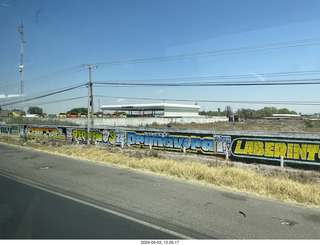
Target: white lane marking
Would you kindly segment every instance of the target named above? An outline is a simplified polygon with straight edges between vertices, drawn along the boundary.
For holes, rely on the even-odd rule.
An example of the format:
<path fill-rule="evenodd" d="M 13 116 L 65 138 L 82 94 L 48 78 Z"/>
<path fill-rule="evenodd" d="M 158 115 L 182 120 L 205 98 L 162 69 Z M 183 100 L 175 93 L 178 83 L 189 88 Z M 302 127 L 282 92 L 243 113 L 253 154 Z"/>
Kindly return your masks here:
<path fill-rule="evenodd" d="M 152 228 L 181 238 L 182 239 L 190 240 L 192 239 L 193 240 L 194 238 L 185 235 L 153 224 L 145 221 L 141 220 L 135 218 L 121 213 L 107 208 L 101 207 L 97 205 L 72 197 L 66 195 L 52 190 L 49 190 L 31 183 L 29 183 L 30 180 L 24 181 L 22 180 L 13 179 L 8 176 L 1 173 L 0 174 L 0 175 L 6 178 L 9 178 L 14 181 L 20 182 L 20 183 L 28 185 L 35 188 L 67 199 L 95 208 L 105 212 L 107 212 L 126 219 Z"/>

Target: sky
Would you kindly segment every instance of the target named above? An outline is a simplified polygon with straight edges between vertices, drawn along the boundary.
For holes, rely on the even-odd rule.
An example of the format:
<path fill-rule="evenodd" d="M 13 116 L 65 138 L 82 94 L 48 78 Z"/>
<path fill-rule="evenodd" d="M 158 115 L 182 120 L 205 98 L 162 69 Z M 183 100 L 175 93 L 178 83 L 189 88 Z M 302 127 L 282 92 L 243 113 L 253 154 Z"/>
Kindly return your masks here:
<path fill-rule="evenodd" d="M 126 0 L 0 0 L 0 106 L 4 109 L 21 108 L 20 87 L 21 76 L 19 69 L 21 46 L 19 28 L 22 22 L 24 27 L 23 62 L 24 99 L 29 99 L 89 82 L 89 69 L 85 65 L 98 66 L 91 71 L 92 75 L 94 102 L 94 110 L 99 111 L 99 105 L 151 103 L 165 102 L 170 103 L 199 104 L 203 111 L 222 109 L 230 105 L 234 111 L 243 108 L 259 109 L 266 107 L 286 108 L 305 114 L 320 113 L 319 84 L 287 85 L 260 85 L 280 80 L 293 81 L 317 81 L 320 75 L 320 0 Z M 23 105 L 25 110 L 30 106 L 39 106 L 48 114 L 56 114 L 77 107 L 87 107 L 88 88 L 84 86 L 72 90 L 35 100 L 24 101 Z M 163 81 L 167 83 L 192 82 L 196 84 L 203 82 L 227 83 L 248 81 L 258 85 L 242 86 L 164 86 L 160 83 L 156 86 L 115 86 L 97 83 L 108 82 L 136 83 L 156 84 Z M 306 101 L 310 101 L 313 105 L 299 105 Z M 291 101 L 287 104 L 277 103 L 279 101 Z"/>

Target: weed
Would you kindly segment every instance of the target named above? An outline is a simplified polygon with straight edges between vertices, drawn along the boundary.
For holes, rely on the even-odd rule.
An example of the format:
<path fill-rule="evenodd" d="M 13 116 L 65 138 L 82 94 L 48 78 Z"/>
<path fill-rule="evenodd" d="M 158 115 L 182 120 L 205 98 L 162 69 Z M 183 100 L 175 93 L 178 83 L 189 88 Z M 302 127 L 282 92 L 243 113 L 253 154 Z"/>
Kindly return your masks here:
<path fill-rule="evenodd" d="M 151 150 L 150 152 L 149 150 L 149 156 L 151 157 L 155 157 L 155 158 L 159 157 L 159 152 L 155 150 Z"/>
<path fill-rule="evenodd" d="M 22 135 L 24 136 L 20 136 L 20 141 L 23 142 L 27 142 L 28 138 L 27 139 L 26 135 Z"/>
<path fill-rule="evenodd" d="M 312 121 L 308 120 L 305 121 L 305 126 L 308 128 L 313 128 L 313 124 Z"/>

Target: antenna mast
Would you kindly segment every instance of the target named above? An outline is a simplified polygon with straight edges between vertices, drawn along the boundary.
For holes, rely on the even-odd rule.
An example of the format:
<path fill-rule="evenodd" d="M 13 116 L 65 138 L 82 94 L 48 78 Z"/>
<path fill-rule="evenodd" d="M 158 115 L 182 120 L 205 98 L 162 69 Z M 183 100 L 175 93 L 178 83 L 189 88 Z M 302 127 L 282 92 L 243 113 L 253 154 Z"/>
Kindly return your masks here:
<path fill-rule="evenodd" d="M 24 109 L 23 104 L 23 96 L 24 92 L 23 79 L 23 66 L 24 68 L 23 59 L 23 42 L 24 44 L 23 35 L 24 35 L 23 28 L 23 21 L 19 27 L 19 31 L 21 39 L 21 46 L 20 59 L 19 70 L 21 77 L 21 94 L 20 92 L 21 98 L 21 117 L 23 114 Z"/>

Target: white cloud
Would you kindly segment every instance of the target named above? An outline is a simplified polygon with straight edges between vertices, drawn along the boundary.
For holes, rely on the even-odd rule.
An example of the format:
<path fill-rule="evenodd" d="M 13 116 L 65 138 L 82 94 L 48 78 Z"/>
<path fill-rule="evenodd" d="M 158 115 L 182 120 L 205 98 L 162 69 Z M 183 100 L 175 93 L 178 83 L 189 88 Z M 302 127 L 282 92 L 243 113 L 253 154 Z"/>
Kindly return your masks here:
<path fill-rule="evenodd" d="M 265 80 L 262 76 L 258 74 L 250 73 L 250 75 L 259 79 L 259 81 L 260 81 L 264 82 Z"/>
<path fill-rule="evenodd" d="M 127 100 L 123 98 L 119 98 L 116 102 L 117 103 L 121 103 Z"/>

